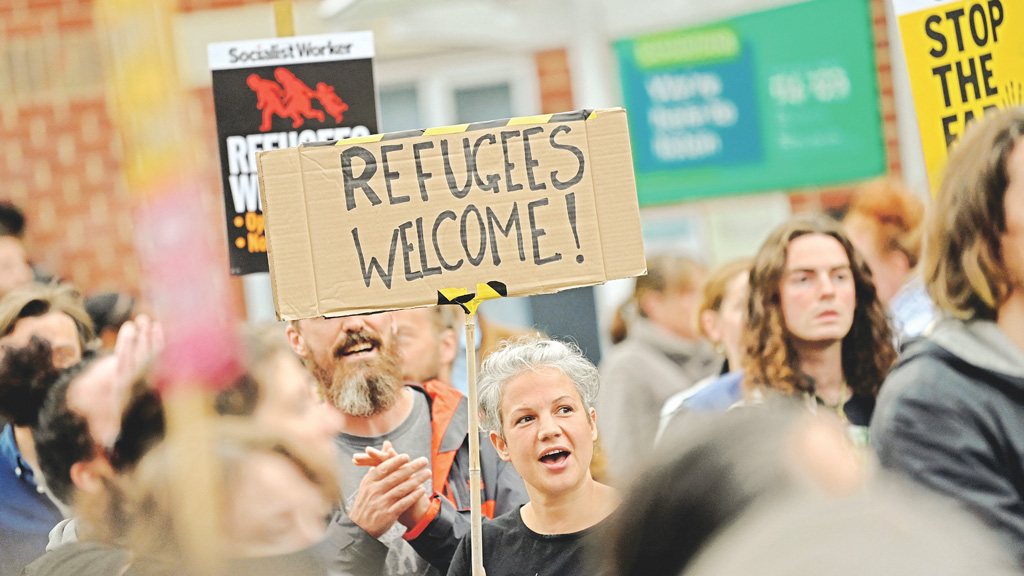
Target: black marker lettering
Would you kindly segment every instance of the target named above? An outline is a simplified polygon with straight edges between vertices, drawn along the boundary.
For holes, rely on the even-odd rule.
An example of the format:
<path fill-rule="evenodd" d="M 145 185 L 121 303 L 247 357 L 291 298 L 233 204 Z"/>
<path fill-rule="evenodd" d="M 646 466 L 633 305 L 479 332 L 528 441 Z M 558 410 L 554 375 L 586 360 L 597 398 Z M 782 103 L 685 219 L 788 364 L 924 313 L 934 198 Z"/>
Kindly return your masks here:
<path fill-rule="evenodd" d="M 546 189 L 546 183 L 536 183 L 533 167 L 539 166 L 539 162 L 535 160 L 532 155 L 531 143 L 529 139 L 531 135 L 543 133 L 544 128 L 541 126 L 524 129 L 523 133 L 525 156 L 525 165 L 527 172 L 528 180 L 531 191 L 537 191 Z"/>
<path fill-rule="evenodd" d="M 398 144 L 394 145 L 384 145 L 381 147 L 382 161 L 384 169 L 384 177 L 390 204 L 393 205 L 411 201 L 409 196 L 401 196 L 395 197 L 392 193 L 392 186 L 391 182 L 399 177 L 399 172 L 389 170 L 388 156 L 389 153 L 402 150 L 404 146 L 403 144 Z"/>
<path fill-rule="evenodd" d="M 388 269 L 386 274 L 378 262 L 376 257 L 371 257 L 369 266 L 366 265 L 358 235 L 357 228 L 352 228 L 352 234 L 360 262 L 360 266 L 366 287 L 369 289 L 374 269 L 376 269 L 386 288 L 390 290 L 397 244 L 399 234 L 397 229 L 394 231 L 390 249 Z"/>
<path fill-rule="evenodd" d="M 341 153 L 341 167 L 346 198 L 346 207 L 349 212 L 356 208 L 354 194 L 357 188 L 362 189 L 373 206 L 383 203 L 368 183 L 375 173 L 377 168 L 376 159 L 370 151 L 360 146 L 353 146 L 348 148 Z M 352 168 L 352 157 L 357 157 L 364 161 L 364 168 L 359 177 L 354 176 Z"/>
<path fill-rule="evenodd" d="M 493 265 L 498 266 L 501 261 L 495 232 L 495 228 L 502 233 L 505 238 L 508 238 L 514 224 L 516 230 L 519 255 L 521 262 L 526 260 L 520 219 L 518 212 L 518 205 L 514 202 L 512 206 L 512 210 L 505 226 L 503 228 L 499 219 L 489 205 L 486 209 L 488 234 L 491 247 Z"/>
<path fill-rule="evenodd" d="M 559 125 L 550 134 L 549 139 L 552 147 L 558 149 L 571 151 L 577 159 L 579 166 L 576 174 L 569 180 L 565 182 L 559 181 L 557 177 L 557 171 L 551 171 L 551 181 L 554 187 L 558 190 L 564 190 L 573 186 L 581 181 L 584 173 L 585 162 L 583 152 L 577 147 L 570 144 L 559 144 L 554 138 L 561 132 L 569 133 L 571 130 L 569 126 L 565 125 Z"/>
<path fill-rule="evenodd" d="M 542 265 L 550 262 L 554 262 L 561 259 L 561 254 L 556 252 L 551 256 L 540 258 L 539 238 L 547 234 L 543 228 L 537 228 L 534 212 L 535 208 L 548 205 L 548 199 L 544 198 L 529 203 L 528 207 L 534 263 L 537 265 Z"/>

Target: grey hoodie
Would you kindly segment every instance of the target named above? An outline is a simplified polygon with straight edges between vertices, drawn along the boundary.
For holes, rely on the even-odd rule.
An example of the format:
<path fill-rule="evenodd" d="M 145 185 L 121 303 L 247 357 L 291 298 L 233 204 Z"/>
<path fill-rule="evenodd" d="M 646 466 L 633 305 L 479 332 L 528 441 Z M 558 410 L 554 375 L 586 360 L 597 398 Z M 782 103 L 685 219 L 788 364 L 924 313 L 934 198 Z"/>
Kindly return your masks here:
<path fill-rule="evenodd" d="M 911 346 L 886 380 L 880 392 L 870 430 L 873 444 L 884 467 L 900 472 L 929 488 L 956 498 L 997 531 L 1024 569 L 1024 355 L 993 322 L 978 320 L 965 322 L 947 319 L 940 322 L 929 337 Z"/>

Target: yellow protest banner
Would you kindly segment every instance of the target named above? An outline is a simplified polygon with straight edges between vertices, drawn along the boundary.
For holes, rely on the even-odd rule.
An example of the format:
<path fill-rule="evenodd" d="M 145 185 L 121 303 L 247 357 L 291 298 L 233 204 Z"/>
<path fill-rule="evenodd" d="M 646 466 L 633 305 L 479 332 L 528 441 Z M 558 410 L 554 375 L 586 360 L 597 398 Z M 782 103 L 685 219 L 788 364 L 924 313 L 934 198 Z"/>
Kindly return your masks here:
<path fill-rule="evenodd" d="M 1021 106 L 1024 81 L 1024 3 L 1014 0 L 959 0 L 944 2 L 932 0 L 892 0 L 897 17 L 913 94 L 929 182 L 934 191 L 946 160 L 948 148 L 961 136 L 969 123 L 984 116 L 987 110 Z"/>

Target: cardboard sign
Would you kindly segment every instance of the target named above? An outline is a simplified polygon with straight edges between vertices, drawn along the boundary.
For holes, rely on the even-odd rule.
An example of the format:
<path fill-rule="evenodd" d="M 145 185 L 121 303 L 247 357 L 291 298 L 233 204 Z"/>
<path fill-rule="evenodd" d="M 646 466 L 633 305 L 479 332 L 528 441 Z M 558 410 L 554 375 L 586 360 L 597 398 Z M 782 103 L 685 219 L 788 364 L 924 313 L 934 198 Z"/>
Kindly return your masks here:
<path fill-rule="evenodd" d="M 477 284 L 487 283 L 511 297 L 545 293 L 643 274 L 646 269 L 625 110 L 605 109 L 478 123 L 348 140 L 329 146 L 308 146 L 259 153 L 258 160 L 275 308 L 281 320 L 346 315 L 438 304 L 451 289 L 474 290 Z"/>
<path fill-rule="evenodd" d="M 959 0 L 943 2 L 932 0 L 892 0 L 897 15 L 917 116 L 926 166 L 932 189 L 936 188 L 947 157 L 947 150 L 963 133 L 967 124 L 983 116 L 987 110 L 1021 106 L 1024 81 L 1024 6 L 1012 0 Z"/>
<path fill-rule="evenodd" d="M 255 157 L 259 151 L 292 147 L 308 142 L 337 140 L 374 134 L 378 131 L 372 63 L 374 53 L 372 32 L 279 38 L 209 44 L 208 50 L 213 86 L 224 194 L 230 270 L 234 276 L 267 271 L 266 244 Z"/>

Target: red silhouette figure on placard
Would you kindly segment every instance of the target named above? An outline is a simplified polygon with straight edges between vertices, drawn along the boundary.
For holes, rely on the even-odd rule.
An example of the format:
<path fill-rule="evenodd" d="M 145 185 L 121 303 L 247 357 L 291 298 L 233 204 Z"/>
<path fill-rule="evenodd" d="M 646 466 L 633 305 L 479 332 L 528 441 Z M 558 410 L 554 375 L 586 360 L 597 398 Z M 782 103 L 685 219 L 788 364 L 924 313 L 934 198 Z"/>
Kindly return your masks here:
<path fill-rule="evenodd" d="M 284 93 L 280 85 L 273 81 L 264 79 L 254 73 L 247 77 L 247 84 L 257 95 L 257 108 L 262 111 L 262 120 L 260 131 L 267 131 L 271 129 L 273 116 L 287 117 L 288 113 L 283 102 Z"/>
<path fill-rule="evenodd" d="M 315 93 L 317 98 L 323 107 L 334 119 L 337 123 L 341 123 L 343 119 L 343 113 L 348 110 L 348 106 L 335 92 L 335 88 L 322 82 L 318 82 Z"/>
<path fill-rule="evenodd" d="M 277 68 L 274 73 L 275 77 L 282 87 L 284 91 L 283 101 L 289 117 L 293 118 L 293 128 L 298 128 L 303 124 L 305 118 L 315 118 L 321 122 L 325 120 L 325 112 L 312 108 L 312 98 L 316 93 L 286 68 Z"/>
<path fill-rule="evenodd" d="M 273 72 L 277 82 L 265 79 L 254 73 L 248 76 L 247 84 L 257 95 L 257 108 L 262 111 L 262 122 L 259 131 L 264 132 L 271 130 L 273 116 L 292 119 L 292 128 L 298 128 L 303 125 L 306 119 L 315 119 L 323 123 L 326 117 L 323 111 L 313 107 L 313 99 L 318 100 L 321 106 L 339 123 L 343 121 L 343 114 L 349 107 L 336 93 L 334 87 L 322 82 L 318 82 L 316 91 L 312 90 L 301 80 L 286 68 L 280 67 Z"/>

